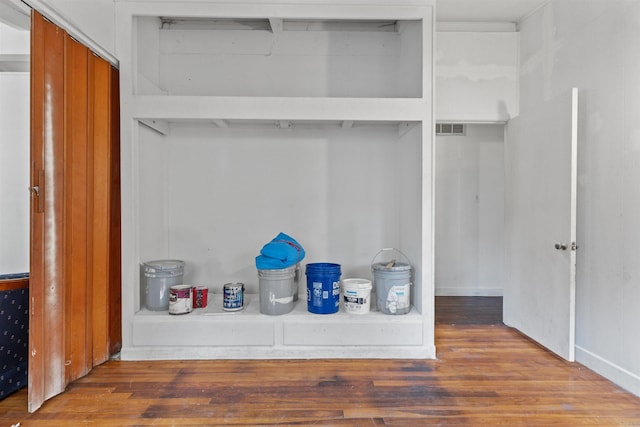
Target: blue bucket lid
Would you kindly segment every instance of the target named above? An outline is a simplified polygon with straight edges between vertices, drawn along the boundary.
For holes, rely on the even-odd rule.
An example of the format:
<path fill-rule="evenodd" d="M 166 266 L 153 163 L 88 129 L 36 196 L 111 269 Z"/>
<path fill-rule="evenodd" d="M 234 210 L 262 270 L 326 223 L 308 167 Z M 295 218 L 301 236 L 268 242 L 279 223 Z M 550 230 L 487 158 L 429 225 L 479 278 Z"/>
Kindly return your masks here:
<path fill-rule="evenodd" d="M 340 272 L 341 268 L 340 264 L 332 263 L 311 263 L 306 265 L 306 273 L 313 272 Z"/>

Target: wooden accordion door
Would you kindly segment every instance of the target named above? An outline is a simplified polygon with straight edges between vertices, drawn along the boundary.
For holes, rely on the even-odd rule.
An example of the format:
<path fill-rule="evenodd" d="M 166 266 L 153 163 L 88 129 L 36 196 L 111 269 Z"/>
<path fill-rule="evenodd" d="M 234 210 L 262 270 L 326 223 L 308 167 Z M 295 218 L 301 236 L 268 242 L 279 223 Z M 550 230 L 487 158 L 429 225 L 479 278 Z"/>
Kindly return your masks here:
<path fill-rule="evenodd" d="M 29 339 L 29 411 L 36 411 L 44 401 L 64 391 L 68 383 L 87 374 L 93 367 L 107 360 L 112 353 L 119 350 L 120 301 L 119 194 L 119 177 L 112 176 L 119 171 L 118 128 L 117 70 L 72 38 L 64 31 L 34 11 L 32 17 L 31 102 L 31 261 Z"/>

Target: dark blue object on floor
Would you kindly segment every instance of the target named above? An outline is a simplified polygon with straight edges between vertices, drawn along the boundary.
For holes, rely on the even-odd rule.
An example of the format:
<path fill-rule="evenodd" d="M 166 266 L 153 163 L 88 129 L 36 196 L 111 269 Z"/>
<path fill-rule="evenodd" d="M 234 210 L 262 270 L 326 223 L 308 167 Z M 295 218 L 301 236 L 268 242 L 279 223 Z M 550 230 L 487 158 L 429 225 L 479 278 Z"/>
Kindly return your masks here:
<path fill-rule="evenodd" d="M 28 288 L 0 291 L 0 400 L 20 389 L 27 386 L 28 348 Z M 29 274 L 13 275 L 0 275 L 0 280 L 27 278 Z"/>

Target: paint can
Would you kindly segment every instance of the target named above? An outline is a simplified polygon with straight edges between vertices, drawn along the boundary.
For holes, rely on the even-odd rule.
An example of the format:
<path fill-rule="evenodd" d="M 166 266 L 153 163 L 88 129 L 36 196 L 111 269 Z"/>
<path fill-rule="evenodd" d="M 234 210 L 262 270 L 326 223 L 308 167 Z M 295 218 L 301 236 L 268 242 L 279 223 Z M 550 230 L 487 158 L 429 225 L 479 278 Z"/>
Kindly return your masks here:
<path fill-rule="evenodd" d="M 170 288 L 169 297 L 169 314 L 184 314 L 189 313 L 193 310 L 192 299 L 192 285 L 175 285 Z"/>
<path fill-rule="evenodd" d="M 208 299 L 208 288 L 204 286 L 196 286 L 192 288 L 193 298 L 193 308 L 206 308 Z"/>
<path fill-rule="evenodd" d="M 238 311 L 243 309 L 244 305 L 244 284 L 240 283 L 228 283 L 223 285 L 223 311 Z"/>
<path fill-rule="evenodd" d="M 408 258 L 400 250 L 393 248 L 384 248 L 377 253 L 372 263 L 372 269 L 376 293 L 376 304 L 379 311 L 385 314 L 400 315 L 409 313 L 411 309 L 411 305 L 412 267 Z M 378 262 L 374 261 L 385 251 L 394 251 L 405 259 L 407 262 L 397 262 L 395 257 Z"/>

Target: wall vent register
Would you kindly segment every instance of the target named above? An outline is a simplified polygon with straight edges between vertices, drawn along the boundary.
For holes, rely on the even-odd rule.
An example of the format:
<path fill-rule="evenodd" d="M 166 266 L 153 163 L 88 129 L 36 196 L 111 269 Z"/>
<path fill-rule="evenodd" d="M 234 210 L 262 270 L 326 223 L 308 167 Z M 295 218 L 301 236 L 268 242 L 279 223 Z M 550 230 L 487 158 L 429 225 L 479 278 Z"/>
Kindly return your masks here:
<path fill-rule="evenodd" d="M 445 136 L 450 135 L 461 136 L 465 135 L 465 125 L 457 123 L 458 124 L 444 123 L 436 123 L 435 128 L 436 135 L 440 135 Z"/>

